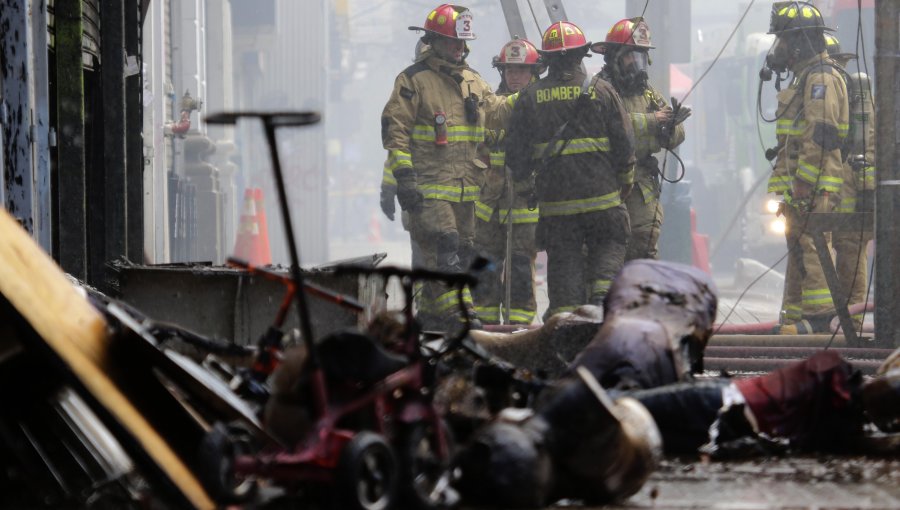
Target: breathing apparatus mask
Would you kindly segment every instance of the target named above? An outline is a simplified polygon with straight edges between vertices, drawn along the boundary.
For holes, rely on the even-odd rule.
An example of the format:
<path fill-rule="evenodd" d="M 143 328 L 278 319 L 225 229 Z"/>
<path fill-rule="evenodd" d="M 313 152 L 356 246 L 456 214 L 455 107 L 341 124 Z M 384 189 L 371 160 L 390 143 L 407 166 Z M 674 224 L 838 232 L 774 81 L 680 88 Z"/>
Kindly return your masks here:
<path fill-rule="evenodd" d="M 789 39 L 792 34 L 787 34 L 778 36 L 766 56 L 764 65 L 759 73 L 760 81 L 765 82 L 770 81 L 774 74 L 776 78 L 775 89 L 781 91 L 781 82 L 785 80 L 791 64 L 796 60 L 799 52 L 794 46 Z"/>
<path fill-rule="evenodd" d="M 650 62 L 648 52 L 629 49 L 625 48 L 618 54 L 616 62 L 618 69 L 619 78 L 624 86 L 629 89 L 639 89 L 645 87 L 648 81 L 648 77 Z"/>

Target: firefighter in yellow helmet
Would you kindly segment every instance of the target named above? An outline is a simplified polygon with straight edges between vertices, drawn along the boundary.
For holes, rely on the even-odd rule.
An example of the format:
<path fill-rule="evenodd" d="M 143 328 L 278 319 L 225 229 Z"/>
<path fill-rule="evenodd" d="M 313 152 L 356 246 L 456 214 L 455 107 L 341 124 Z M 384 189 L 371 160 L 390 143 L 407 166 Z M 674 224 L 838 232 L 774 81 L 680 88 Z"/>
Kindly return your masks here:
<path fill-rule="evenodd" d="M 849 119 L 848 90 L 841 70 L 827 55 L 824 34 L 827 29 L 819 10 L 807 2 L 775 2 L 773 8 L 769 33 L 776 34 L 776 40 L 766 59 L 768 69 L 780 75 L 789 71 L 794 75 L 790 86 L 778 92 L 778 107 L 776 112 L 777 158 L 767 191 L 784 196 L 788 253 L 781 322 L 777 332 L 790 334 L 826 331 L 834 310 L 831 293 L 824 276 L 811 235 L 806 232 L 808 214 L 815 212 L 832 212 L 835 195 L 841 191 L 844 172 L 841 150 L 847 135 Z"/>
<path fill-rule="evenodd" d="M 875 127 L 874 108 L 868 76 L 860 72 L 845 76 L 848 85 L 850 121 L 848 135 L 842 149 L 844 164 L 843 180 L 836 212 L 850 213 L 854 212 L 873 211 L 875 170 L 874 164 L 875 148 Z M 867 297 L 867 261 L 866 246 L 872 238 L 871 232 L 840 231 L 833 233 L 833 246 L 835 253 L 835 265 L 837 274 L 849 304 L 864 303 Z M 832 34 L 825 34 L 826 50 L 829 57 L 844 70 L 850 60 L 857 58 L 855 54 L 842 52 L 840 42 Z M 852 317 L 857 331 L 862 327 L 863 316 L 862 312 Z"/>
<path fill-rule="evenodd" d="M 516 180 L 533 180 L 540 215 L 537 234 L 538 244 L 546 249 L 548 257 L 549 314 L 573 310 L 584 303 L 600 304 L 608 291 L 612 279 L 623 265 L 629 234 L 628 214 L 622 202 L 632 188 L 634 157 L 631 123 L 619 96 L 608 82 L 586 76 L 580 67 L 591 46 L 579 27 L 569 22 L 556 22 L 544 32 L 541 54 L 549 68 L 547 76 L 527 87 L 521 92 L 510 120 L 506 146 L 506 163 Z"/>
<path fill-rule="evenodd" d="M 672 149 L 682 143 L 685 137 L 682 123 L 690 114 L 690 108 L 681 106 L 676 114 L 663 97 L 648 82 L 649 50 L 654 48 L 651 44 L 649 27 L 641 17 L 623 19 L 614 24 L 607 34 L 605 41 L 596 43 L 591 47 L 592 51 L 604 55 L 605 64 L 599 75 L 604 80 L 612 84 L 621 97 L 630 116 L 635 135 L 635 176 L 636 188 L 626 201 L 632 232 L 625 261 L 640 258 L 658 259 L 658 242 L 663 216 L 663 211 L 659 200 L 660 188 L 660 166 L 655 154 L 664 148 Z"/>
<path fill-rule="evenodd" d="M 383 111 L 381 122 L 383 147 L 388 151 L 388 168 L 397 184 L 397 199 L 401 208 L 409 214 L 411 238 L 420 248 L 425 266 L 444 271 L 460 271 L 467 268 L 473 253 L 474 231 L 474 203 L 478 196 L 486 165 L 477 158 L 477 147 L 484 141 L 485 127 L 502 126 L 515 100 L 496 96 L 481 76 L 466 64 L 467 42 L 475 39 L 473 14 L 464 7 L 443 3 L 430 12 L 423 26 L 409 29 L 426 32 L 422 39 L 429 46 L 412 65 L 398 75 L 391 95 Z M 453 328 L 463 318 L 456 291 L 433 283 L 425 283 L 422 295 L 429 304 L 431 315 L 419 314 L 426 328 Z M 468 290 L 464 298 L 469 318 L 476 317 Z"/>
<path fill-rule="evenodd" d="M 510 180 L 505 168 L 505 129 L 487 130 L 486 150 L 489 154 L 490 169 L 487 174 L 479 199 L 475 204 L 476 224 L 475 250 L 493 261 L 492 270 L 486 271 L 473 295 L 479 319 L 487 323 L 498 323 L 508 315 L 508 323 L 528 325 L 533 322 L 536 311 L 534 280 L 536 251 L 535 234 L 539 214 L 537 209 L 529 209 L 525 186 L 515 186 Z M 544 67 L 536 47 L 528 40 L 516 39 L 504 45 L 498 56 L 494 57 L 494 66 L 500 71 L 501 83 L 496 93 L 507 96 L 517 92 L 538 78 Z M 505 303 L 507 282 L 503 278 L 509 275 L 509 303 Z"/>

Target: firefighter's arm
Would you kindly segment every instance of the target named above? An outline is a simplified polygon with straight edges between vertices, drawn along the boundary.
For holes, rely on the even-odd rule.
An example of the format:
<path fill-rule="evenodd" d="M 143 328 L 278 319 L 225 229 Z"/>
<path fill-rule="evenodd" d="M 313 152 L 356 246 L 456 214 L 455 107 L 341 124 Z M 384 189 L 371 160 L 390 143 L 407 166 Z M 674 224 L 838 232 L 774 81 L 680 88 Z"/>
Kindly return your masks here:
<path fill-rule="evenodd" d="M 847 132 L 848 126 L 841 123 L 841 119 L 848 119 L 848 111 L 846 87 L 841 78 L 828 71 L 824 72 L 813 72 L 808 75 L 803 93 L 803 110 L 802 115 L 804 122 L 802 129 L 797 171 L 795 175 L 795 188 L 810 188 L 816 191 L 839 192 L 842 184 L 841 172 L 842 162 L 840 150 Z"/>
<path fill-rule="evenodd" d="M 420 99 L 419 94 L 411 80 L 404 74 L 400 74 L 396 79 L 394 88 L 388 101 L 384 108 L 381 120 L 381 129 L 383 146 L 388 152 L 388 161 L 386 169 L 394 176 L 400 168 L 413 168 L 413 163 L 410 151 L 410 140 Z"/>
<path fill-rule="evenodd" d="M 419 210 L 424 199 L 417 187 L 417 179 L 410 149 L 410 141 L 420 100 L 418 91 L 407 75 L 402 73 L 396 79 L 395 86 L 382 114 L 382 139 L 384 148 L 388 151 L 388 159 L 386 171 L 391 173 L 397 185 L 397 200 L 404 211 L 415 212 Z"/>
<path fill-rule="evenodd" d="M 482 97 L 482 105 L 485 116 L 485 127 L 489 129 L 500 130 L 505 128 L 509 120 L 516 102 L 519 96 L 518 93 L 508 96 L 501 96 L 494 93 L 486 82 L 479 75 L 475 78 L 480 81 L 480 87 L 483 92 Z"/>
<path fill-rule="evenodd" d="M 600 113 L 604 115 L 609 139 L 610 157 L 612 163 L 617 172 L 617 178 L 620 186 L 625 187 L 634 183 L 634 165 L 636 160 L 634 152 L 634 131 L 632 125 L 632 118 L 628 113 L 620 97 L 612 87 L 602 80 L 597 80 L 595 84 L 595 92 L 596 98 L 600 103 Z"/>

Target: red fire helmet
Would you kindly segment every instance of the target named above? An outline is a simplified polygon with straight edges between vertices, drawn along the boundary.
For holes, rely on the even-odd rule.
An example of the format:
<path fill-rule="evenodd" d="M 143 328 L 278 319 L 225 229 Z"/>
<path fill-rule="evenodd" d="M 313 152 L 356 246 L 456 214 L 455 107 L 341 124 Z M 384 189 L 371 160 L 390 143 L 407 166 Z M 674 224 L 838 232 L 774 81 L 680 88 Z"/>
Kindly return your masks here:
<path fill-rule="evenodd" d="M 607 34 L 605 41 L 596 43 L 591 46 L 591 50 L 596 53 L 603 54 L 624 47 L 640 50 L 647 50 L 655 48 L 651 43 L 650 29 L 647 23 L 640 16 L 635 18 L 623 19 L 614 24 Z"/>
<path fill-rule="evenodd" d="M 542 47 L 541 52 L 550 53 L 564 53 L 567 51 L 585 47 L 590 44 L 587 40 L 582 30 L 576 24 L 564 21 L 560 21 L 551 25 L 544 33 L 542 39 Z"/>
<path fill-rule="evenodd" d="M 466 8 L 461 6 L 449 4 L 442 4 L 430 12 L 425 22 L 423 27 L 410 26 L 408 30 L 423 30 L 429 33 L 460 40 L 474 40 L 476 37 L 473 31 L 473 17 L 470 11 Z"/>
<path fill-rule="evenodd" d="M 537 48 L 529 41 L 522 39 L 516 39 L 505 44 L 501 50 L 500 54 L 493 59 L 493 66 L 501 68 L 507 65 L 529 65 L 533 66 L 540 65 L 539 61 L 540 57 Z"/>

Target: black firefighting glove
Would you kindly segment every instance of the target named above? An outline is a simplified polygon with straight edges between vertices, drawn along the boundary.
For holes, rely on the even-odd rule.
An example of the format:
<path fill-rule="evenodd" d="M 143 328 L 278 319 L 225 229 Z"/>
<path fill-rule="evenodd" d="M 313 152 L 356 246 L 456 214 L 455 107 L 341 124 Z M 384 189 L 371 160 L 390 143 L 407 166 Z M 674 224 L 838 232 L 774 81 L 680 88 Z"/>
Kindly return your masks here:
<path fill-rule="evenodd" d="M 691 108 L 687 107 L 680 103 L 674 98 L 675 97 L 671 98 L 673 113 L 674 113 L 673 122 L 673 126 L 683 123 L 686 119 L 690 117 L 692 112 Z"/>
<path fill-rule="evenodd" d="M 396 192 L 392 189 L 386 189 L 382 188 L 380 195 L 380 203 L 381 209 L 384 214 L 390 221 L 394 221 L 396 212 L 395 203 Z"/>
<path fill-rule="evenodd" d="M 415 171 L 411 168 L 395 169 L 394 176 L 397 182 L 397 199 L 402 210 L 412 213 L 418 212 L 421 208 L 424 198 L 422 194 L 417 188 L 417 183 Z"/>

